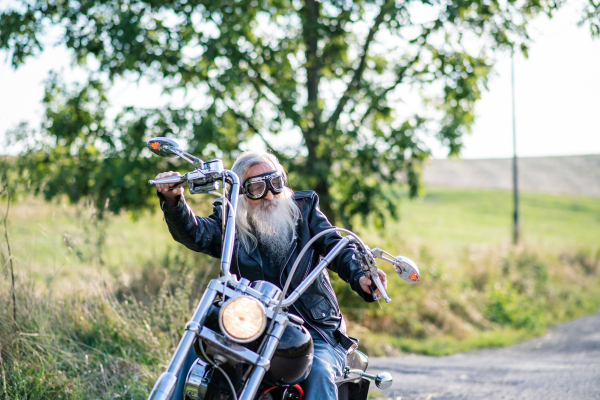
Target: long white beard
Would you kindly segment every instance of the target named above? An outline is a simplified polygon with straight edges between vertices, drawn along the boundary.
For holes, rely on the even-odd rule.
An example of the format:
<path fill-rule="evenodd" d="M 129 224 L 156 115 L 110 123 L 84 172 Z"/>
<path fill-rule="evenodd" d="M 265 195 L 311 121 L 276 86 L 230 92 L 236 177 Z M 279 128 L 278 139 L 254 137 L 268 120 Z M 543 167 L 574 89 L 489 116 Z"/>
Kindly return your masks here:
<path fill-rule="evenodd" d="M 248 210 L 248 221 L 254 231 L 259 243 L 259 246 L 266 250 L 268 256 L 272 258 L 275 265 L 282 265 L 289 250 L 292 242 L 294 222 L 291 215 L 283 209 L 280 199 L 275 198 L 272 200 L 262 200 L 254 209 Z"/>

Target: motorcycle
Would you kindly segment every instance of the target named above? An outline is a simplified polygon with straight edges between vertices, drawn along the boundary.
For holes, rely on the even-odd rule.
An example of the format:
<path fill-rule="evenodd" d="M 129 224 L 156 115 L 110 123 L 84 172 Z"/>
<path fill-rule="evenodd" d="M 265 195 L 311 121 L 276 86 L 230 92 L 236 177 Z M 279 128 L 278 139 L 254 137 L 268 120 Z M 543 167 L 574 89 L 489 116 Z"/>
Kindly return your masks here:
<path fill-rule="evenodd" d="M 168 158 L 179 157 L 193 165 L 195 169 L 183 175 L 148 181 L 152 184 L 188 185 L 190 194 L 212 193 L 222 197 L 223 244 L 219 277 L 210 281 L 185 329 L 182 337 L 166 369 L 157 380 L 149 396 L 149 400 L 171 400 L 191 350 L 199 357 L 189 367 L 183 387 L 183 398 L 187 400 L 265 400 L 302 399 L 303 393 L 300 384 L 310 373 L 314 351 L 312 339 L 301 317 L 287 311 L 343 249 L 352 244 L 356 245 L 355 257 L 360 260 L 365 274 L 372 282 L 372 293 L 379 288 L 380 295 L 374 296 L 375 300 L 384 299 L 387 303 L 391 302 L 378 276 L 375 257 L 391 263 L 399 276 L 410 284 L 420 281 L 419 269 L 413 261 L 403 256 L 393 256 L 379 248 L 369 249 L 354 232 L 335 227 L 323 231 L 313 237 L 300 252 L 282 289 L 266 281 L 251 281 L 230 274 L 230 265 L 233 253 L 236 227 L 235 217 L 240 193 L 240 179 L 234 172 L 223 167 L 223 161 L 218 159 L 204 161 L 186 152 L 172 139 L 157 137 L 148 141 L 148 147 L 154 154 Z M 342 376 L 336 381 L 339 400 L 366 400 L 371 381 L 381 390 L 389 388 L 393 382 L 391 374 L 384 372 L 374 375 L 367 373 L 368 357 L 357 349 L 357 343 L 348 352 Z M 333 232 L 347 233 L 295 289 L 288 295 L 288 290 L 299 263 L 312 244 L 320 237 Z"/>

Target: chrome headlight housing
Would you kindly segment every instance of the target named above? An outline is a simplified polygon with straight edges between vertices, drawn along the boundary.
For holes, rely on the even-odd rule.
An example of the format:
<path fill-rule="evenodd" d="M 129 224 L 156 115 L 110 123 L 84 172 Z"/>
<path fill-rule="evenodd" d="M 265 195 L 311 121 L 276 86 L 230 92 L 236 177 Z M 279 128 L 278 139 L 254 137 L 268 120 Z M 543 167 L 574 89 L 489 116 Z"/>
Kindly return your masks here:
<path fill-rule="evenodd" d="M 229 339 L 241 343 L 247 343 L 255 340 L 264 332 L 267 320 L 265 309 L 261 302 L 251 297 L 245 296 L 240 296 L 231 299 L 224 304 L 219 313 L 219 324 L 222 331 Z"/>

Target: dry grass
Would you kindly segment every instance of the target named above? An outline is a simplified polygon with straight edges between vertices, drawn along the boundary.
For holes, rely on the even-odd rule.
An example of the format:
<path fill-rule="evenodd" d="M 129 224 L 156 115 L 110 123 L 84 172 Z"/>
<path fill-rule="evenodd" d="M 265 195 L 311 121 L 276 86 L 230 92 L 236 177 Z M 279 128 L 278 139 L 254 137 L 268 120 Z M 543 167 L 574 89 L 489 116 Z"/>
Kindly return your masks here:
<path fill-rule="evenodd" d="M 199 280 L 200 274 L 191 272 L 188 266 L 175 269 L 164 265 L 147 266 L 148 273 L 130 277 L 129 284 L 105 274 L 90 272 L 85 275 L 86 279 L 74 283 L 69 289 L 78 288 L 68 294 L 37 290 L 35 283 L 25 275 L 19 275 L 17 293 L 17 320 L 12 319 L 12 307 L 3 307 L 0 313 L 0 367 L 3 378 L 2 391 L 6 399 L 33 399 L 146 398 L 155 378 L 165 367 L 171 353 L 179 340 L 182 329 L 203 286 Z M 3 303 L 11 290 L 3 280 L 0 289 Z"/>
<path fill-rule="evenodd" d="M 29 199 L 14 205 L 9 224 L 17 278 L 17 323 L 13 321 L 7 268 L 0 269 L 0 393 L 7 399 L 145 398 L 156 376 L 163 369 L 206 282 L 217 274 L 217 265 L 213 259 L 187 251 L 173 242 L 159 214 L 147 215 L 135 222 L 126 215 L 111 216 L 106 224 L 98 222 L 86 206 L 75 207 Z M 394 299 L 390 305 L 366 305 L 331 274 L 343 311 L 350 321 L 350 332 L 361 338 L 361 346 L 372 354 L 412 352 L 443 354 L 480 347 L 504 345 L 544 332 L 546 326 L 597 310 L 600 305 L 600 231 L 589 223 L 599 218 L 600 208 L 585 198 L 529 199 L 543 207 L 524 220 L 524 226 L 542 226 L 526 231 L 525 243 L 516 248 L 506 243 L 509 230 L 503 225 L 506 218 L 496 216 L 498 193 L 468 193 L 463 204 L 457 192 L 439 192 L 429 199 L 403 206 L 405 217 L 399 223 L 388 225 L 386 233 L 363 229 L 367 243 L 411 256 L 421 268 L 422 280 L 417 286 L 395 279 L 390 266 L 379 263 L 390 276 L 389 295 Z M 211 208 L 208 200 L 196 206 L 205 213 Z M 488 195 L 491 205 L 482 204 Z"/>

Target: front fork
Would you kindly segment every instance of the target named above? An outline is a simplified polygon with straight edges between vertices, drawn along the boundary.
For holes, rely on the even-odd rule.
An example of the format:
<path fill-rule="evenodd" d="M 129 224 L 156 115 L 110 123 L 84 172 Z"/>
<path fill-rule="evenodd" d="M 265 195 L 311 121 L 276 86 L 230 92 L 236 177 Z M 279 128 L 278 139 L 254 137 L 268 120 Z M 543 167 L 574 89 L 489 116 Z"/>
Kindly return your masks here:
<path fill-rule="evenodd" d="M 165 372 L 162 373 L 156 382 L 147 400 L 169 400 L 173 394 L 175 388 L 177 384 L 177 377 L 180 373 L 188 353 L 192 348 L 195 339 L 200 330 L 204 317 L 208 312 L 219 292 L 209 286 L 204 293 L 191 319 L 186 325 L 185 331 L 171 359 Z"/>
<path fill-rule="evenodd" d="M 191 350 L 194 342 L 198 336 L 210 338 L 213 346 L 220 347 L 234 362 L 242 362 L 251 364 L 251 371 L 238 400 L 253 400 L 264 377 L 270 366 L 270 362 L 277 348 L 288 321 L 287 317 L 279 318 L 277 314 L 268 309 L 268 311 L 275 320 L 273 330 L 269 333 L 263 349 L 259 355 L 245 348 L 235 349 L 228 345 L 226 340 L 216 333 L 202 327 L 204 319 L 218 294 L 223 291 L 228 298 L 234 295 L 235 291 L 226 287 L 224 283 L 217 280 L 212 280 L 202 297 L 191 319 L 186 325 L 185 331 L 165 372 L 159 377 L 150 394 L 148 400 L 170 400 L 177 385 L 177 379 L 185 362 L 187 355 Z"/>

